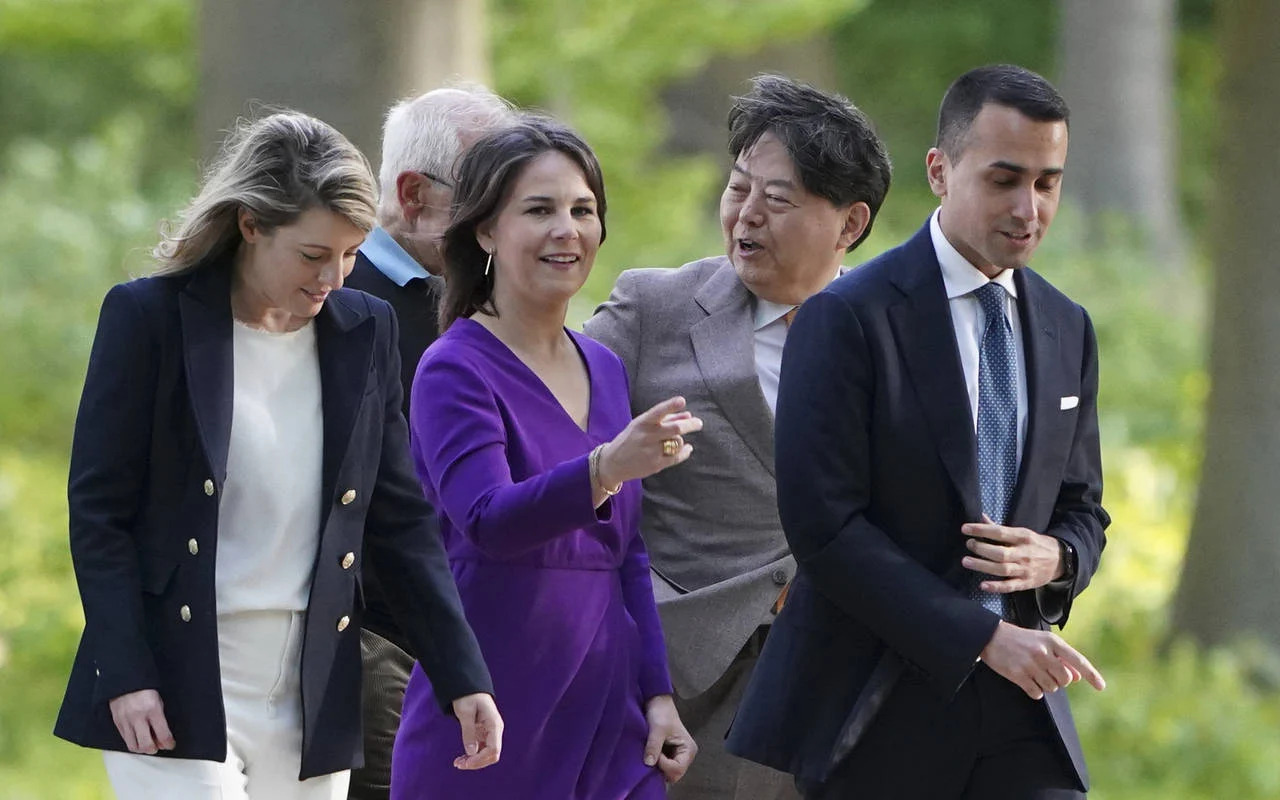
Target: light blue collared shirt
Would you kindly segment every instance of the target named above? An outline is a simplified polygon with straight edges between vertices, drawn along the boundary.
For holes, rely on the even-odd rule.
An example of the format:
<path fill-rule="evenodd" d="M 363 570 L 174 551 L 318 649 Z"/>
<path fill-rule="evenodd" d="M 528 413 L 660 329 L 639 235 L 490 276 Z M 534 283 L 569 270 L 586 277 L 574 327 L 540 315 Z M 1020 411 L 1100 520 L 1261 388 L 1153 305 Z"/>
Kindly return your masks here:
<path fill-rule="evenodd" d="M 413 279 L 431 279 L 430 273 L 420 264 L 382 227 L 374 227 L 358 250 L 367 257 L 380 272 L 399 286 L 404 287 Z"/>

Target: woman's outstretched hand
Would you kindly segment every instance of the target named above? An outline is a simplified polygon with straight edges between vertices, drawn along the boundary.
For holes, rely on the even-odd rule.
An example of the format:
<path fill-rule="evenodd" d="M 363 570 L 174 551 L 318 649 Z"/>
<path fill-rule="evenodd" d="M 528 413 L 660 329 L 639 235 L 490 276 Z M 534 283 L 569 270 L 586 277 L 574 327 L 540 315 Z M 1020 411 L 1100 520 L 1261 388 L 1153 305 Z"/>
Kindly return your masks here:
<path fill-rule="evenodd" d="M 622 432 L 605 445 L 599 461 L 599 479 L 603 485 L 611 487 L 628 480 L 644 478 L 687 460 L 693 452 L 693 446 L 684 440 L 684 436 L 702 429 L 702 420 L 685 410 L 684 397 L 677 396 L 661 402 L 635 417 Z"/>

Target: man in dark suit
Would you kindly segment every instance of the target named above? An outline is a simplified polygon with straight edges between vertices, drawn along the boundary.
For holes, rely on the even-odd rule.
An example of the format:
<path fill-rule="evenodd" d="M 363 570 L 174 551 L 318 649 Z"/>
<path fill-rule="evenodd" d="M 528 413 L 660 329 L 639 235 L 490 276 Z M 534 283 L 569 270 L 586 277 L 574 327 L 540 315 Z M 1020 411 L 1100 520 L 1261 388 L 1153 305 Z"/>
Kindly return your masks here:
<path fill-rule="evenodd" d="M 411 385 L 420 356 L 437 335 L 436 310 L 442 286 L 443 259 L 440 240 L 449 222 L 455 166 L 467 148 L 482 135 L 510 119 L 511 107 L 495 94 L 480 86 L 441 88 L 395 105 L 389 112 L 384 128 L 378 224 L 359 250 L 354 268 L 344 285 L 378 296 L 390 303 L 398 317 L 404 415 L 408 418 Z M 361 636 L 364 676 L 363 690 L 365 766 L 351 772 L 350 800 L 384 800 L 389 797 L 392 746 L 398 729 L 404 692 L 414 660 L 403 632 L 392 616 L 383 587 L 366 562 L 364 577 L 365 614 Z"/>
<path fill-rule="evenodd" d="M 969 71 L 954 83 L 942 101 L 937 143 L 926 156 L 928 178 L 942 206 L 912 239 L 846 275 L 804 304 L 789 334 L 784 353 L 776 427 L 779 511 L 799 569 L 786 606 L 775 623 L 730 735 L 730 751 L 792 773 L 808 798 L 1063 798 L 1083 796 L 1089 782 L 1063 687 L 1082 678 L 1101 690 L 1104 680 L 1087 660 L 1048 628 L 1065 624 L 1072 603 L 1097 570 L 1109 518 L 1100 504 L 1102 487 L 1096 408 L 1098 374 L 1095 336 L 1087 313 L 1026 266 L 1056 212 L 1067 150 L 1068 108 L 1045 79 L 1019 67 L 995 66 Z"/>

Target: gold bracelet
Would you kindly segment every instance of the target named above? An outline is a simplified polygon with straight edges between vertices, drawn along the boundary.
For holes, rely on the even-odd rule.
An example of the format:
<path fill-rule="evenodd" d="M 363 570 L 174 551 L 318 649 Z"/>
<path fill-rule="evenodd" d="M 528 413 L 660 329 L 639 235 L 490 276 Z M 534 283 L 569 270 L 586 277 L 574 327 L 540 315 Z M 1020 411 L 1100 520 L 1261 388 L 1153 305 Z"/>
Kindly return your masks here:
<path fill-rule="evenodd" d="M 622 490 L 622 482 L 618 483 L 612 488 L 604 485 L 600 477 L 600 471 L 599 466 L 605 444 L 600 444 L 591 451 L 589 458 L 589 468 L 590 478 L 594 485 L 598 487 L 608 496 L 615 496 Z"/>

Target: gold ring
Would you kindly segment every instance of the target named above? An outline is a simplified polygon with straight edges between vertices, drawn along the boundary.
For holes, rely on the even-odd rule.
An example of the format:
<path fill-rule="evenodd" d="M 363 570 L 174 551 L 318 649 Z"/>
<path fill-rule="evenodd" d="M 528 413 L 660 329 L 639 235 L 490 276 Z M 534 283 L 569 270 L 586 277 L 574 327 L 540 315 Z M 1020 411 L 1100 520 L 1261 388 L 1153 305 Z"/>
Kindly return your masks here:
<path fill-rule="evenodd" d="M 675 457 L 680 451 L 683 444 L 679 437 L 662 440 L 662 454 L 667 457 Z"/>

